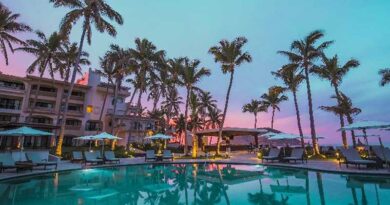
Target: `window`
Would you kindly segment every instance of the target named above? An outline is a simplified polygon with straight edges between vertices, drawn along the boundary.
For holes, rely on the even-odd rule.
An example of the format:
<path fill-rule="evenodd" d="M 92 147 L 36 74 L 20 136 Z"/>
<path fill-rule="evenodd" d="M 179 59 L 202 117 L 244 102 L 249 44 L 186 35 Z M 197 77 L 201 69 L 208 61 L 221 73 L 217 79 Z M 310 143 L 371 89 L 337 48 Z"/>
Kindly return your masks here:
<path fill-rule="evenodd" d="M 0 108 L 5 109 L 7 109 L 20 110 L 22 102 L 20 101 L 22 100 L 16 99 L 0 98 Z"/>
<path fill-rule="evenodd" d="M 84 97 L 85 93 L 81 91 L 72 91 L 72 96 L 83 97 Z M 67 95 L 68 91 L 69 90 L 64 90 L 64 94 L 65 92 Z"/>
<path fill-rule="evenodd" d="M 102 125 L 101 121 L 87 121 L 86 124 L 86 131 L 100 131 L 102 127 Z"/>
<path fill-rule="evenodd" d="M 66 125 L 69 126 L 73 126 L 77 127 L 81 126 L 81 121 L 76 119 L 67 119 L 66 121 Z"/>
<path fill-rule="evenodd" d="M 17 122 L 19 117 L 15 115 L 0 115 L 0 122 Z"/>
<path fill-rule="evenodd" d="M 55 92 L 57 91 L 56 88 L 43 86 L 41 84 L 39 91 L 50 92 Z M 37 90 L 37 85 L 33 85 L 32 88 L 32 90 Z"/>
<path fill-rule="evenodd" d="M 83 106 L 81 105 L 69 104 L 68 107 L 68 111 L 73 111 L 82 112 L 83 108 Z"/>
<path fill-rule="evenodd" d="M 134 122 L 133 125 L 133 129 L 136 130 L 142 130 L 142 126 L 143 127 L 141 123 L 139 122 Z"/>
<path fill-rule="evenodd" d="M 24 90 L 25 87 L 23 83 L 13 82 L 2 80 L 0 82 L 0 87 L 3 87 L 15 89 Z"/>
<path fill-rule="evenodd" d="M 52 124 L 53 122 L 54 121 L 50 118 L 46 117 L 32 117 L 31 121 L 30 121 L 31 123 L 42 124 Z M 30 118 L 27 118 L 27 122 L 28 120 Z"/>
<path fill-rule="evenodd" d="M 124 98 L 120 97 L 117 97 L 117 103 L 124 103 Z M 114 105 L 115 98 L 113 97 L 111 104 Z"/>
<path fill-rule="evenodd" d="M 41 108 L 45 108 L 50 109 L 54 108 L 54 103 L 39 101 L 35 103 L 35 107 Z M 32 107 L 32 101 L 30 101 L 30 107 Z"/>

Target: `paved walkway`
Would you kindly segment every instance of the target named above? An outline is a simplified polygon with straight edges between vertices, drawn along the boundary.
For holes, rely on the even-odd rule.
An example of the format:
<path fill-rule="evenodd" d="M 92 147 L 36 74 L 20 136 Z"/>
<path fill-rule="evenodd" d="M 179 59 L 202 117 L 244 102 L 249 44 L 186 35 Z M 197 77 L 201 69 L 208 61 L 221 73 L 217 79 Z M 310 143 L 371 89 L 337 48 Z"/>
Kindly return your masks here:
<path fill-rule="evenodd" d="M 299 163 L 263 163 L 264 165 L 268 165 L 284 167 L 289 167 L 306 169 L 313 170 L 332 172 L 338 172 L 354 174 L 386 175 L 390 176 L 390 168 L 375 169 L 371 169 L 363 168 L 359 169 L 353 166 L 349 166 L 347 169 L 343 164 L 340 168 L 336 160 L 309 160 L 308 163 L 303 164 Z M 175 159 L 173 163 L 203 163 L 207 162 L 216 163 L 232 163 L 255 164 L 262 164 L 260 159 L 256 158 L 254 154 L 249 154 L 245 152 L 241 152 L 239 153 L 235 153 L 228 159 L 213 160 L 213 159 L 206 160 L 202 159 Z M 23 176 L 27 176 L 33 174 L 40 174 L 54 171 L 56 170 L 50 170 L 50 166 L 47 170 L 43 170 L 39 168 L 34 168 L 33 172 L 27 171 L 23 171 L 18 173 L 14 170 L 10 169 L 0 174 L 0 180 L 10 178 Z M 61 161 L 58 165 L 58 171 L 62 171 L 80 169 L 94 167 L 92 166 L 84 166 L 84 164 L 76 163 L 72 163 L 69 161 Z M 120 166 L 126 165 L 145 164 L 144 158 L 142 156 L 137 158 L 131 158 L 121 159 Z M 114 164 L 109 164 L 105 165 L 101 165 L 98 167 L 111 166 L 117 166 Z"/>

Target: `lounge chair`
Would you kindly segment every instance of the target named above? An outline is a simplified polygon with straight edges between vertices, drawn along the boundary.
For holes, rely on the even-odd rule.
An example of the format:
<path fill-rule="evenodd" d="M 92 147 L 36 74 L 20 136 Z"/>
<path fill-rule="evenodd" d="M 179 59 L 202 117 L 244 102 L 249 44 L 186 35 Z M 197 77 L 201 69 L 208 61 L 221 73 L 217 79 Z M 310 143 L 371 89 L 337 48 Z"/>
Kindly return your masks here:
<path fill-rule="evenodd" d="M 342 162 L 346 164 L 346 168 L 350 164 L 357 166 L 360 170 L 360 165 L 366 165 L 367 167 L 370 165 L 372 165 L 378 168 L 378 166 L 377 162 L 372 160 L 368 160 L 362 159 L 357 151 L 353 148 L 339 148 L 339 152 L 340 151 L 342 156 L 341 156 L 344 160 L 344 162 Z M 339 158 L 339 166 L 341 166 L 341 161 Z"/>
<path fill-rule="evenodd" d="M 173 155 L 171 151 L 172 150 L 165 150 L 163 151 L 163 155 L 162 159 L 164 160 L 165 159 L 174 161 L 173 160 Z"/>
<path fill-rule="evenodd" d="M 377 158 L 383 162 L 383 163 L 388 164 L 390 165 L 390 149 L 388 148 L 383 147 L 379 146 L 372 146 L 371 149 L 373 153 Z"/>
<path fill-rule="evenodd" d="M 94 164 L 102 164 L 104 163 L 103 159 L 99 158 L 98 159 L 98 154 L 95 152 L 84 151 L 84 164 L 86 165 L 87 163 Z"/>
<path fill-rule="evenodd" d="M 120 163 L 120 159 L 115 157 L 115 155 L 113 151 L 105 151 L 104 154 L 104 160 L 110 162 L 115 162 L 119 164 Z"/>
<path fill-rule="evenodd" d="M 0 153 L 0 172 L 2 172 L 7 169 L 16 169 L 17 174 L 20 170 L 28 170 L 32 171 L 33 167 L 33 165 L 32 163 L 24 162 L 16 162 L 13 158 L 11 153 Z"/>
<path fill-rule="evenodd" d="M 71 162 L 83 162 L 84 160 L 83 156 L 81 151 L 73 151 L 72 153 L 72 157 Z"/>
<path fill-rule="evenodd" d="M 145 162 L 149 160 L 153 160 L 153 161 L 157 160 L 157 158 L 155 154 L 154 150 L 147 150 L 146 153 L 145 158 Z"/>
<path fill-rule="evenodd" d="M 263 161 L 264 160 L 269 161 L 273 162 L 271 161 L 277 160 L 279 159 L 280 151 L 280 149 L 276 148 L 271 148 L 267 156 L 263 156 L 262 159 L 262 163 Z"/>
<path fill-rule="evenodd" d="M 302 163 L 304 163 L 305 157 L 304 149 L 302 148 L 293 148 L 291 153 L 289 157 L 285 157 L 282 159 L 288 162 L 293 161 L 296 163 L 298 161 L 302 161 Z M 306 158 L 306 162 L 307 164 L 307 160 Z"/>
<path fill-rule="evenodd" d="M 42 157 L 40 153 L 36 152 L 27 152 L 26 155 L 27 160 L 33 164 L 35 166 L 40 167 L 38 166 L 43 166 L 45 171 L 46 169 L 46 167 L 49 166 L 55 166 L 55 169 L 57 169 L 57 162 L 49 161 L 48 162 L 48 157 L 46 158 Z"/>

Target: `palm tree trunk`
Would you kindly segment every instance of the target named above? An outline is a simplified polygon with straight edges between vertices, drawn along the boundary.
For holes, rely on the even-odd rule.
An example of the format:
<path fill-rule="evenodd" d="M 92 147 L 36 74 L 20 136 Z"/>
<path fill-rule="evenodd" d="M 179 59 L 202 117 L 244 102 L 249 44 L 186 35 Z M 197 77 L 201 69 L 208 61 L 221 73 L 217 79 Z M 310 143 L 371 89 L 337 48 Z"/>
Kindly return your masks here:
<path fill-rule="evenodd" d="M 130 106 L 131 105 L 135 96 L 135 95 L 138 90 L 138 88 L 135 88 L 129 102 Z"/>
<path fill-rule="evenodd" d="M 102 121 L 102 119 L 106 103 L 108 97 L 109 89 L 109 83 L 106 88 L 106 91 L 104 99 L 101 110 L 99 117 L 99 121 Z"/>
<path fill-rule="evenodd" d="M 143 93 L 141 89 L 139 92 L 137 103 L 137 106 L 139 110 L 138 112 L 138 116 L 141 116 L 142 112 L 142 103 L 141 105 L 142 93 Z"/>
<path fill-rule="evenodd" d="M 130 145 L 131 133 L 131 129 L 129 129 L 128 134 L 126 146 L 126 150 L 129 151 Z M 134 99 L 135 95 L 138 90 L 138 88 L 134 88 L 134 90 L 132 94 L 131 98 L 129 102 L 130 106 L 131 106 Z"/>
<path fill-rule="evenodd" d="M 323 187 L 322 176 L 320 172 L 316 172 L 317 179 L 317 183 L 320 197 L 321 205 L 325 205 L 325 200 L 324 191 Z"/>
<path fill-rule="evenodd" d="M 117 104 L 118 92 L 120 80 L 118 79 L 116 79 L 114 91 L 114 100 L 113 98 L 114 105 L 113 112 L 111 120 L 111 134 L 114 134 L 114 130 L 116 125 L 116 114 Z"/>
<path fill-rule="evenodd" d="M 307 70 L 309 69 L 307 65 L 306 64 L 304 68 L 307 91 L 308 99 L 309 110 L 310 124 L 312 141 L 313 147 L 313 151 L 314 155 L 319 155 L 319 148 L 318 146 L 315 128 L 314 114 L 313 111 L 312 97 L 310 85 L 309 71 Z"/>
<path fill-rule="evenodd" d="M 185 109 L 185 118 L 184 135 L 184 154 L 187 155 L 188 155 L 188 150 L 187 137 L 188 121 L 187 123 L 188 113 L 189 100 L 189 96 L 190 94 L 191 88 L 187 88 L 186 100 Z"/>
<path fill-rule="evenodd" d="M 65 109 L 63 113 L 62 118 L 60 132 L 57 144 L 56 151 L 56 155 L 61 156 L 62 152 L 62 145 L 64 136 L 66 119 L 67 113 L 67 108 L 69 103 L 70 97 L 74 87 L 77 73 L 77 69 L 79 66 L 82 50 L 85 36 L 86 32 L 86 28 L 84 28 L 82 32 L 81 38 L 80 40 L 78 53 L 72 74 L 70 87 L 68 93 L 65 103 Z"/>
<path fill-rule="evenodd" d="M 220 147 L 222 136 L 222 132 L 225 120 L 228 107 L 229 99 L 232 86 L 233 82 L 234 74 L 234 69 L 230 69 L 232 70 L 231 72 L 229 84 L 226 96 L 224 109 L 222 119 L 221 124 L 219 128 L 219 132 L 218 136 L 217 143 L 216 155 L 220 155 Z"/>
<path fill-rule="evenodd" d="M 254 123 L 254 129 L 257 129 L 257 113 L 254 113 L 255 122 Z"/>
<path fill-rule="evenodd" d="M 293 93 L 294 102 L 296 113 L 298 129 L 299 129 L 299 133 L 301 137 L 301 145 L 304 149 L 304 141 L 302 128 L 301 124 L 300 113 L 298 103 L 296 92 L 296 91 L 291 92 Z"/>
<path fill-rule="evenodd" d="M 346 131 L 342 130 L 341 134 L 342 138 L 343 145 L 346 149 L 348 145 L 347 140 Z M 341 105 L 340 96 L 339 89 L 338 91 L 338 86 L 336 85 L 334 85 L 334 87 L 337 99 L 337 102 L 339 106 Z M 343 114 L 340 113 L 339 116 L 340 122 L 340 126 L 343 127 L 345 126 Z"/>
<path fill-rule="evenodd" d="M 27 119 L 27 123 L 30 123 L 32 119 L 32 115 L 36 106 L 36 104 L 39 93 L 41 82 L 44 73 L 42 72 L 41 71 L 40 76 L 37 82 L 37 89 L 34 94 L 34 98 L 32 102 L 32 107 L 31 107 L 29 115 Z M 31 86 L 30 95 L 31 95 L 32 90 L 33 90 Z M 29 105 L 29 100 L 31 99 L 28 99 L 28 107 Z M 47 62 L 46 63 L 47 65 Z"/>
<path fill-rule="evenodd" d="M 192 151 L 193 149 L 192 153 L 192 157 L 195 158 L 197 157 L 199 144 L 198 140 L 198 136 L 195 135 L 196 131 L 196 130 L 194 127 L 192 130 L 192 135 L 193 143 L 192 141 L 193 146 Z"/>
<path fill-rule="evenodd" d="M 353 147 L 356 147 L 356 137 L 354 131 L 355 130 L 351 130 L 351 134 L 352 138 Z M 353 123 L 353 119 L 351 115 L 349 114 L 347 114 L 347 117 L 346 115 L 348 123 L 351 124 Z"/>
<path fill-rule="evenodd" d="M 275 113 L 275 109 L 273 106 L 272 110 L 272 114 L 271 123 L 271 127 L 273 130 L 274 126 L 274 119 Z"/>

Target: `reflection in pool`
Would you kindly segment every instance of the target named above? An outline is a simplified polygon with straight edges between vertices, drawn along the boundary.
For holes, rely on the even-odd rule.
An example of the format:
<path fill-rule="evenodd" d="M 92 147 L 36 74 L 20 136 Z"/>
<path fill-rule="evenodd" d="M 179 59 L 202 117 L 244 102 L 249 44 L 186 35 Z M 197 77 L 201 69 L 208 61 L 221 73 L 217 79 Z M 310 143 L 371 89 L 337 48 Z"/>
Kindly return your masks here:
<path fill-rule="evenodd" d="M 390 204 L 390 178 L 332 174 L 302 170 L 286 169 L 252 165 L 192 164 L 174 164 L 170 165 L 143 165 L 108 168 L 90 169 L 67 172 L 55 173 L 39 176 L 15 179 L 0 182 L 0 204 L 15 205 L 28 205 L 32 204 L 47 205 L 51 204 L 62 205 L 76 204 L 81 205 L 91 204 L 96 205 L 103 204 L 118 205 L 149 204 L 170 205 L 181 204 L 185 205 L 190 204 L 204 205 L 219 204 L 266 204 L 270 205 L 281 204 L 329 204 L 333 205 L 342 204 Z"/>

